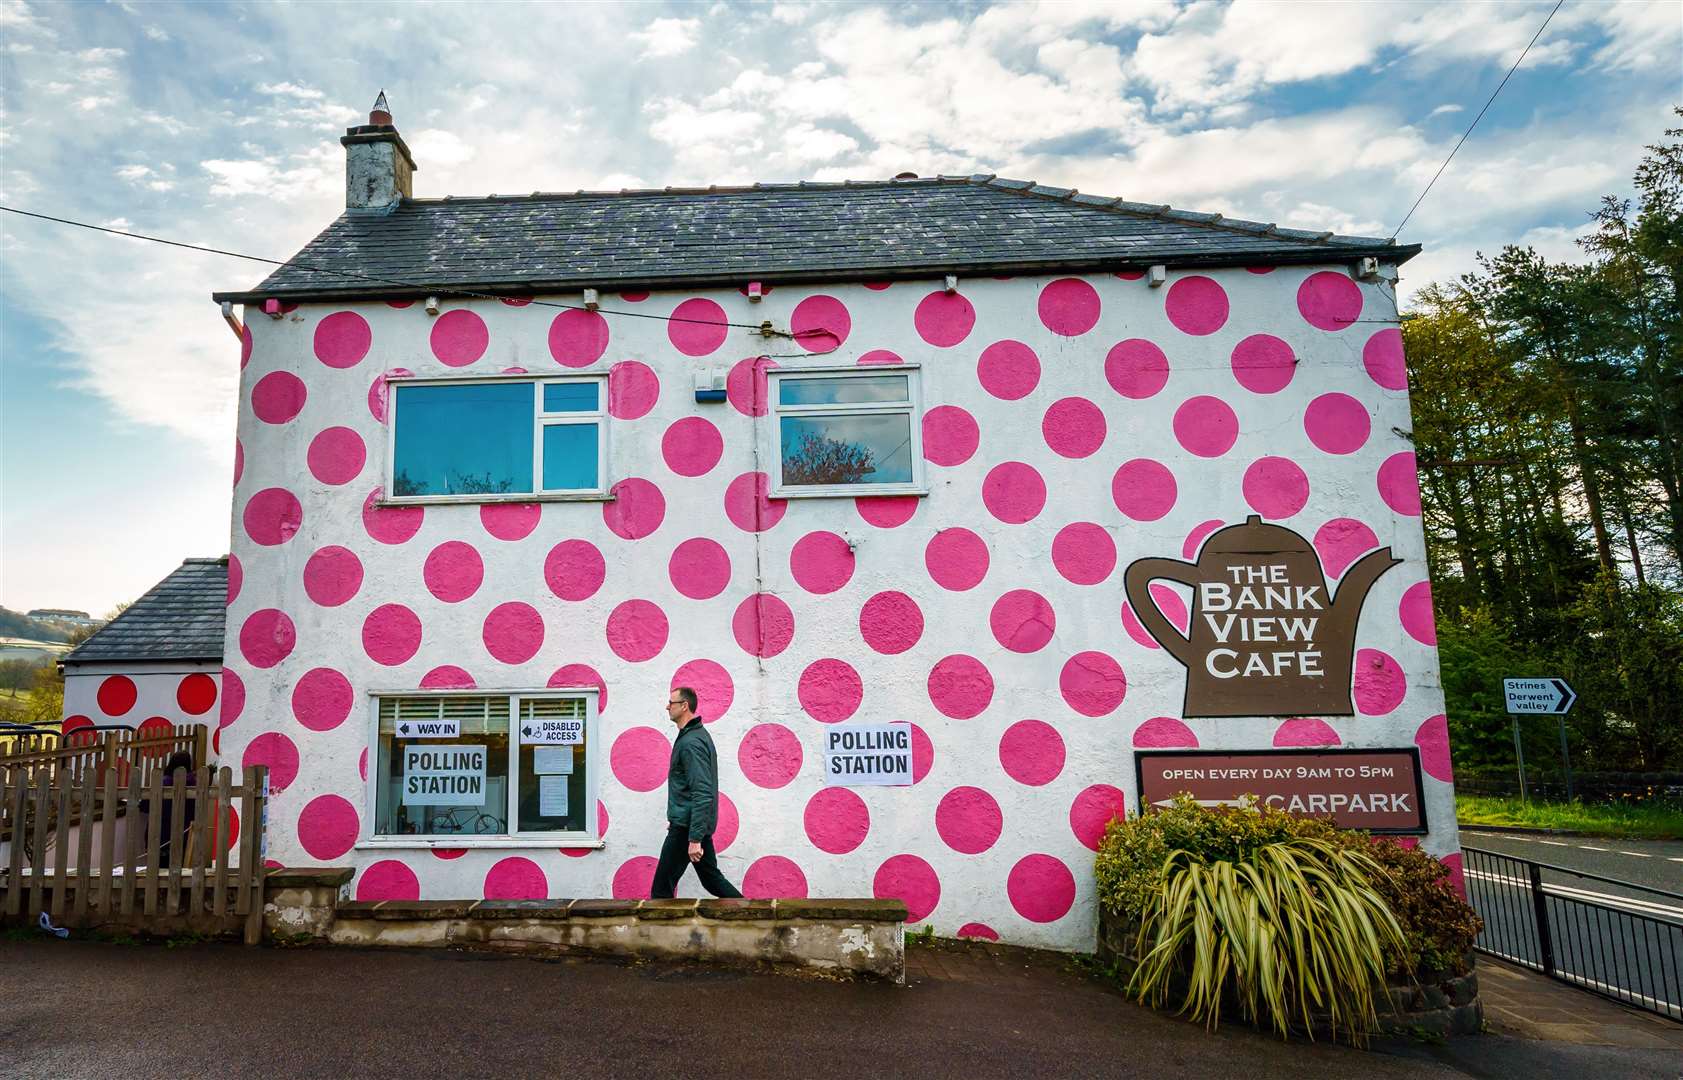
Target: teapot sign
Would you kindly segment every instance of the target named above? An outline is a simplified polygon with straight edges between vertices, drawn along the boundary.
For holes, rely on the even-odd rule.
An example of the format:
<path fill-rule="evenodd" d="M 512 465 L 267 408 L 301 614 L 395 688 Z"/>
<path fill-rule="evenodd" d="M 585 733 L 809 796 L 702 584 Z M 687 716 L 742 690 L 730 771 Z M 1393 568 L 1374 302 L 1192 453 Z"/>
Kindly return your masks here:
<path fill-rule="evenodd" d="M 1368 592 L 1383 573 L 1399 563 L 1388 547 L 1369 552 L 1345 570 L 1334 597 L 1312 544 L 1297 533 L 1250 515 L 1244 524 L 1224 527 L 1207 538 L 1195 564 L 1161 557 L 1139 559 L 1126 568 L 1124 592 L 1143 626 L 1187 671 L 1184 717 L 1353 715 L 1351 680 L 1358 618 Z M 1159 578 L 1194 588 L 1189 633 L 1182 635 L 1153 601 L 1148 585 Z"/>

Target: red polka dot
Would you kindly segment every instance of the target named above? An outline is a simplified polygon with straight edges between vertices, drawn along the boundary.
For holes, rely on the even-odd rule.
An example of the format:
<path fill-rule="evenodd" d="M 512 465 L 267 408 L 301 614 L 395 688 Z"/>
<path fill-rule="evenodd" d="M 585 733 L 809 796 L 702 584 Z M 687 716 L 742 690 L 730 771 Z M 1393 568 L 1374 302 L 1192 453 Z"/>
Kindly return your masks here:
<path fill-rule="evenodd" d="M 96 702 L 101 712 L 108 717 L 120 717 L 128 713 L 136 704 L 138 697 L 138 689 L 133 680 L 126 676 L 116 675 L 103 678 L 96 692 Z"/>
<path fill-rule="evenodd" d="M 912 752 L 912 776 L 914 785 L 922 781 L 932 770 L 934 758 L 934 750 L 932 742 L 925 731 L 915 723 L 911 723 Z"/>
<path fill-rule="evenodd" d="M 1107 426 L 1103 412 L 1092 401 L 1079 397 L 1069 397 L 1054 403 L 1045 413 L 1042 424 L 1042 434 L 1049 448 L 1065 458 L 1085 458 L 1098 451 L 1103 444 L 1107 433 Z"/>
<path fill-rule="evenodd" d="M 1038 383 L 1041 371 L 1038 357 L 1030 347 L 1021 342 L 1007 339 L 993 343 L 982 351 L 977 364 L 978 381 L 989 394 L 1002 400 L 1019 400 L 1033 391 Z"/>
<path fill-rule="evenodd" d="M 482 639 L 488 653 L 496 660 L 511 665 L 524 663 L 536 656 L 544 641 L 545 629 L 541 614 L 532 606 L 523 602 L 511 601 L 498 605 L 487 614 L 482 627 Z"/>
<path fill-rule="evenodd" d="M 262 377 L 253 387 L 251 396 L 253 412 L 259 420 L 269 424 L 277 425 L 289 422 L 300 413 L 305 405 L 308 394 L 305 384 L 295 375 L 286 371 L 276 371 Z"/>
<path fill-rule="evenodd" d="M 1407 680 L 1399 664 L 1389 654 L 1373 649 L 1361 649 L 1356 653 L 1353 682 L 1353 697 L 1356 708 L 1362 715 L 1377 716 L 1389 714 L 1401 704 L 1407 692 Z"/>
<path fill-rule="evenodd" d="M 707 659 L 694 659 L 680 666 L 674 674 L 669 685 L 669 689 L 687 685 L 696 692 L 698 699 L 697 713 L 710 723 L 715 723 L 725 716 L 734 700 L 734 684 L 727 670 L 717 662 Z"/>
<path fill-rule="evenodd" d="M 1115 542 L 1105 528 L 1093 522 L 1077 522 L 1066 526 L 1057 533 L 1052 543 L 1052 561 L 1059 574 L 1072 583 L 1080 585 L 1094 585 L 1106 581 L 1115 568 L 1117 557 Z"/>
<path fill-rule="evenodd" d="M 364 501 L 362 519 L 365 530 L 371 538 L 382 544 L 395 545 L 405 543 L 419 531 L 424 521 L 424 508 L 420 506 L 382 507 L 377 504 L 384 498 L 383 490 L 377 486 Z"/>
<path fill-rule="evenodd" d="M 986 576 L 990 561 L 989 550 L 986 543 L 975 533 L 960 526 L 938 531 L 925 548 L 925 566 L 932 580 L 943 588 L 953 591 L 965 591 L 978 585 Z"/>
<path fill-rule="evenodd" d="M 292 620 L 278 609 L 269 608 L 253 612 L 242 624 L 239 635 L 242 656 L 254 667 L 266 669 L 276 666 L 291 653 L 296 643 L 296 631 Z"/>
<path fill-rule="evenodd" d="M 447 603 L 456 603 L 468 599 L 478 591 L 484 579 L 484 564 L 477 550 L 471 545 L 461 541 L 448 541 L 437 546 L 428 555 L 423 566 L 423 578 L 428 591 L 436 598 Z"/>
<path fill-rule="evenodd" d="M 670 628 L 665 613 L 655 604 L 647 600 L 633 599 L 623 602 L 614 608 L 607 619 L 606 636 L 609 646 L 616 655 L 629 662 L 643 662 L 654 658 L 665 648 Z"/>
<path fill-rule="evenodd" d="M 969 922 L 960 927 L 957 932 L 957 938 L 964 939 L 999 941 L 998 932 L 985 924 L 977 922 Z"/>
<path fill-rule="evenodd" d="M 892 496 L 888 497 L 861 497 L 855 499 L 855 507 L 861 518 L 870 524 L 879 528 L 894 528 L 906 523 L 914 516 L 921 501 L 917 496 Z"/>
<path fill-rule="evenodd" d="M 1202 522 L 1191 530 L 1183 544 L 1182 553 L 1184 559 L 1193 560 L 1195 554 L 1205 538 L 1225 524 L 1221 519 L 1213 519 Z"/>
<path fill-rule="evenodd" d="M 304 727 L 313 731 L 327 731 L 335 729 L 347 719 L 355 703 L 355 694 L 351 683 L 344 674 L 332 668 L 318 667 L 312 669 L 299 678 L 291 693 L 291 707 L 294 718 Z"/>
<path fill-rule="evenodd" d="M 1414 737 L 1414 744 L 1420 749 L 1421 767 L 1430 776 L 1442 782 L 1449 783 L 1453 781 L 1450 740 L 1446 716 L 1439 714 L 1424 721 L 1417 730 Z"/>
<path fill-rule="evenodd" d="M 869 832 L 870 818 L 866 804 L 854 791 L 843 787 L 821 787 L 807 803 L 803 814 L 803 824 L 807 838 L 818 849 L 831 854 L 847 854 L 858 848 Z"/>
<path fill-rule="evenodd" d="M 481 525 L 490 536 L 501 541 L 512 542 L 523 539 L 534 531 L 541 519 L 541 505 L 534 503 L 495 503 L 482 505 L 479 511 Z"/>
<path fill-rule="evenodd" d="M 787 785 L 799 773 L 803 756 L 799 739 L 786 727 L 775 723 L 761 723 L 750 728 L 741 739 L 738 749 L 738 763 L 745 777 L 758 787 L 776 789 Z"/>
<path fill-rule="evenodd" d="M 671 748 L 667 739 L 656 729 L 646 726 L 628 728 L 614 740 L 610 753 L 610 766 L 614 776 L 623 786 L 633 791 L 648 792 L 664 785 L 667 778 Z"/>
<path fill-rule="evenodd" d="M 1275 519 L 1289 518 L 1303 509 L 1309 497 L 1309 484 L 1306 474 L 1296 463 L 1284 457 L 1263 457 L 1252 463 L 1246 470 L 1241 483 L 1242 493 L 1248 505 L 1262 517 Z"/>
<path fill-rule="evenodd" d="M 602 515 L 605 523 L 612 532 L 626 540 L 637 540 L 652 534 L 660 527 L 665 515 L 665 499 L 659 488 L 650 481 L 635 477 L 629 477 L 614 484 L 610 492 L 614 500 L 603 504 Z"/>
<path fill-rule="evenodd" d="M 1138 400 L 1150 398 L 1163 389 L 1169 377 L 1169 362 L 1162 350 L 1151 341 L 1136 338 L 1122 341 L 1113 347 L 1107 355 L 1104 368 L 1106 379 L 1115 391 L 1125 397 Z"/>
<path fill-rule="evenodd" d="M 963 464 L 976 452 L 979 444 L 979 427 L 971 414 L 958 406 L 942 405 L 926 411 L 921 426 L 924 458 L 932 463 L 947 467 Z"/>
<path fill-rule="evenodd" d="M 1277 337 L 1266 334 L 1255 334 L 1242 340 L 1232 351 L 1230 361 L 1234 377 L 1245 389 L 1261 394 L 1278 393 L 1289 384 L 1296 370 L 1296 358 L 1289 344 Z"/>
<path fill-rule="evenodd" d="M 630 291 L 624 291 L 619 294 L 622 301 L 629 303 L 639 303 L 649 298 L 650 292 L 642 290 L 632 290 Z"/>
<path fill-rule="evenodd" d="M 1042 721 L 1029 719 L 1017 722 L 1007 729 L 1000 741 L 998 751 L 1000 763 L 1006 773 L 1014 780 L 1027 786 L 1042 786 L 1054 780 L 1062 771 L 1065 761 L 1065 745 L 1056 729 Z"/>
<path fill-rule="evenodd" d="M 279 732 L 267 732 L 257 736 L 245 748 L 241 762 L 242 769 L 257 766 L 268 766 L 270 790 L 274 794 L 279 794 L 292 784 L 298 774 L 300 759 L 298 749 L 291 739 Z"/>
<path fill-rule="evenodd" d="M 728 372 L 726 381 L 727 399 L 737 411 L 746 416 L 755 417 L 766 415 L 768 408 L 768 387 L 767 370 L 777 366 L 775 362 L 764 356 L 738 361 Z"/>
<path fill-rule="evenodd" d="M 242 711 L 245 700 L 245 691 L 243 682 L 239 675 L 225 663 L 222 672 L 222 692 L 218 728 L 225 727 L 237 721 Z"/>
<path fill-rule="evenodd" d="M 1196 336 L 1205 336 L 1220 330 L 1227 320 L 1229 312 L 1229 300 L 1223 288 L 1211 278 L 1196 275 L 1183 278 L 1170 285 L 1165 296 L 1165 312 L 1171 324 L 1184 333 Z"/>
<path fill-rule="evenodd" d="M 861 365 L 882 364 L 903 364 L 903 360 L 899 355 L 888 350 L 878 349 L 864 353 L 857 359 L 857 364 Z"/>
<path fill-rule="evenodd" d="M 1003 818 L 997 801 L 984 790 L 974 787 L 956 787 L 945 794 L 939 802 L 935 815 L 937 833 L 948 847 L 963 854 L 978 854 L 989 849 L 998 839 L 1003 827 Z"/>
<path fill-rule="evenodd" d="M 1359 319 L 1362 307 L 1362 296 L 1359 288 L 1345 272 L 1323 271 L 1311 275 L 1302 282 L 1297 293 L 1297 305 L 1302 316 L 1311 325 L 1324 331 L 1342 331 Z"/>
<path fill-rule="evenodd" d="M 1405 631 L 1418 642 L 1428 645 L 1437 645 L 1431 586 L 1428 581 L 1421 581 L 1409 587 L 1404 593 L 1399 604 L 1399 619 Z"/>
<path fill-rule="evenodd" d="M 783 600 L 770 593 L 757 593 L 744 599 L 736 608 L 732 620 L 732 632 L 739 646 L 751 655 L 767 658 L 780 654 L 791 642 L 794 632 L 794 613 Z"/>
<path fill-rule="evenodd" d="M 908 906 L 907 922 L 919 922 L 929 916 L 939 904 L 941 889 L 937 874 L 927 861 L 915 855 L 901 854 L 890 857 L 879 866 L 873 877 L 873 897 L 880 899 L 899 899 Z"/>
<path fill-rule="evenodd" d="M 550 590 L 561 599 L 569 601 L 583 601 L 596 594 L 605 580 L 606 568 L 605 560 L 599 549 L 588 541 L 575 539 L 559 542 L 546 556 L 544 566 L 544 579 Z"/>
<path fill-rule="evenodd" d="M 1313 718 L 1290 718 L 1281 723 L 1273 736 L 1272 745 L 1279 748 L 1292 747 L 1336 746 L 1341 744 L 1340 736 L 1325 721 Z"/>
<path fill-rule="evenodd" d="M 1403 340 L 1400 329 L 1387 327 L 1370 336 L 1363 348 L 1363 359 L 1364 367 L 1371 379 L 1382 388 L 1399 391 L 1407 389 L 1407 372 Z"/>
<path fill-rule="evenodd" d="M 613 365 L 609 372 L 608 387 L 608 412 L 618 420 L 633 420 L 641 418 L 651 411 L 657 402 L 660 394 L 660 382 L 653 369 L 640 361 L 628 360 Z"/>
<path fill-rule="evenodd" d="M 917 333 L 928 344 L 942 348 L 951 347 L 960 343 L 970 334 L 975 322 L 975 311 L 970 301 L 958 293 L 948 294 L 943 291 L 930 292 L 918 305 L 914 314 L 914 322 Z"/>
<path fill-rule="evenodd" d="M 1132 743 L 1135 748 L 1198 748 L 1199 739 L 1186 724 L 1180 720 L 1168 717 L 1154 717 L 1136 727 L 1132 736 Z"/>
<path fill-rule="evenodd" d="M 205 714 L 215 705 L 217 697 L 217 687 L 213 677 L 204 673 L 194 673 L 181 678 L 176 689 L 177 706 L 185 713 L 196 716 Z"/>
<path fill-rule="evenodd" d="M 600 359 L 607 349 L 610 333 L 607 320 L 597 312 L 573 309 L 560 312 L 552 322 L 548 332 L 548 345 L 551 356 L 560 365 L 571 368 L 587 367 Z"/>
<path fill-rule="evenodd" d="M 1042 289 L 1038 299 L 1038 314 L 1043 325 L 1053 333 L 1068 337 L 1078 336 L 1091 330 L 1100 317 L 1101 305 L 1099 295 L 1092 285 L 1078 278 L 1064 278 L 1050 283 Z"/>
<path fill-rule="evenodd" d="M 723 345 L 729 333 L 726 314 L 720 304 L 705 298 L 693 298 L 676 305 L 667 324 L 669 340 L 675 349 L 687 356 L 696 357 L 708 355 Z"/>
<path fill-rule="evenodd" d="M 750 532 L 761 532 L 772 528 L 784 517 L 788 504 L 786 500 L 768 498 L 769 478 L 764 472 L 750 472 L 737 476 L 727 487 L 724 498 L 724 507 L 727 518 L 738 528 Z"/>
<path fill-rule="evenodd" d="M 415 374 L 410 369 L 398 367 L 390 370 L 375 378 L 370 387 L 367 397 L 368 408 L 374 419 L 382 424 L 386 422 L 390 390 L 389 381 L 391 377 L 409 377 Z"/>
<path fill-rule="evenodd" d="M 447 367 L 460 367 L 470 365 L 483 356 L 489 344 L 489 332 L 483 319 L 470 310 L 458 309 L 446 312 L 435 319 L 430 335 L 430 347 L 435 357 Z"/>
<path fill-rule="evenodd" d="M 1136 521 L 1155 521 L 1169 513 L 1177 500 L 1177 488 L 1174 476 L 1167 467 L 1154 460 L 1140 458 L 1131 460 L 1119 467 L 1112 480 L 1112 494 L 1114 503 L 1122 514 Z"/>
<path fill-rule="evenodd" d="M 846 540 L 835 533 L 821 531 L 809 533 L 796 542 L 791 551 L 790 560 L 791 572 L 797 583 L 808 592 L 820 595 L 832 593 L 845 586 L 853 574 L 855 563 L 854 553 Z"/>
<path fill-rule="evenodd" d="M 1421 512 L 1421 502 L 1415 456 L 1413 452 L 1404 451 L 1387 458 L 1380 467 L 1377 474 L 1377 488 L 1382 499 L 1394 512 L 1407 516 L 1419 516 Z"/>
<path fill-rule="evenodd" d="M 1340 393 L 1328 393 L 1315 398 L 1307 408 L 1304 418 L 1304 428 L 1311 442 L 1324 452 L 1335 454 L 1349 454 L 1361 448 L 1370 434 L 1371 420 L 1366 408 L 1356 398 Z"/>
<path fill-rule="evenodd" d="M 815 661 L 803 670 L 797 683 L 797 698 L 803 710 L 814 719 L 824 723 L 834 723 L 847 720 L 856 712 L 862 702 L 863 684 L 858 672 L 849 664 L 842 660 L 826 658 Z"/>
<path fill-rule="evenodd" d="M 360 436 L 352 429 L 345 427 L 331 427 L 322 431 L 312 441 L 306 453 L 307 464 L 313 476 L 324 484 L 341 485 L 354 479 L 361 472 L 366 460 L 366 449 Z"/>
<path fill-rule="evenodd" d="M 851 331 L 851 317 L 844 303 L 835 297 L 826 295 L 815 295 L 802 300 L 794 309 L 790 317 L 791 330 L 798 345 L 809 352 L 822 353 L 833 351 L 844 343 Z"/>
<path fill-rule="evenodd" d="M 1340 577 L 1357 558 L 1378 546 L 1377 538 L 1371 529 L 1362 522 L 1347 517 L 1328 521 L 1314 535 L 1313 544 L 1321 560 L 1324 571 L 1329 578 Z"/>
<path fill-rule="evenodd" d="M 452 665 L 442 665 L 427 672 L 421 679 L 419 684 L 422 689 L 473 689 L 478 685 L 472 675 L 462 668 Z"/>
<path fill-rule="evenodd" d="M 356 312 L 342 311 L 325 316 L 315 327 L 313 338 L 313 350 L 319 361 L 332 368 L 343 369 L 353 367 L 362 361 L 370 349 L 372 342 L 372 333 L 366 320 Z"/>
<path fill-rule="evenodd" d="M 669 558 L 668 574 L 673 586 L 679 593 L 692 599 L 703 600 L 716 596 L 726 588 L 731 578 L 731 561 L 724 547 L 713 540 L 705 538 L 693 538 L 680 543 Z"/>
<path fill-rule="evenodd" d="M 654 878 L 659 862 L 654 856 L 636 856 L 623 863 L 614 873 L 611 885 L 612 896 L 617 899 L 641 899 L 650 897 Z"/>
<path fill-rule="evenodd" d="M 1007 894 L 1014 910 L 1025 919 L 1038 923 L 1054 922 L 1068 914 L 1074 902 L 1076 890 L 1073 874 L 1062 861 L 1048 854 L 1031 854 L 1018 861 L 1007 875 Z"/>
<path fill-rule="evenodd" d="M 861 636 L 869 647 L 879 653 L 894 655 L 905 652 L 916 644 L 924 631 L 924 619 L 918 604 L 904 593 L 895 590 L 876 593 L 862 607 L 859 618 Z"/>
<path fill-rule="evenodd" d="M 541 900 L 548 898 L 548 882 L 543 870 L 536 862 L 524 857 L 510 856 L 499 860 L 487 871 L 483 883 L 484 898 L 488 900 Z"/>
<path fill-rule="evenodd" d="M 1120 706 L 1126 694 L 1127 684 L 1123 669 L 1111 656 L 1095 651 L 1088 651 L 1077 654 L 1067 661 L 1060 672 L 1059 683 L 1061 695 L 1070 708 L 1083 715 L 1094 717 L 1107 715 Z"/>
<path fill-rule="evenodd" d="M 383 859 L 367 867 L 359 876 L 355 891 L 356 900 L 365 902 L 390 900 L 413 901 L 420 899 L 420 884 L 416 873 L 401 861 L 394 859 Z"/>
<path fill-rule="evenodd" d="M 340 858 L 352 849 L 358 837 L 360 822 L 356 809 L 349 801 L 337 795 L 325 794 L 312 799 L 304 808 L 298 820 L 297 830 L 300 844 L 312 858 L 324 862 Z"/>
<path fill-rule="evenodd" d="M 277 487 L 260 490 L 248 501 L 241 517 L 247 534 L 254 543 L 263 546 L 276 546 L 288 542 L 297 532 L 301 526 L 303 514 L 301 505 L 296 496 L 286 489 Z"/>
<path fill-rule="evenodd" d="M 567 664 L 557 669 L 550 677 L 546 684 L 547 688 L 587 688 L 594 687 L 597 691 L 598 714 L 604 714 L 608 707 L 608 697 L 606 685 L 600 674 L 592 667 L 582 664 Z"/>
<path fill-rule="evenodd" d="M 1029 653 L 1037 651 L 1050 642 L 1055 632 L 1056 620 L 1052 606 L 1044 597 L 1031 590 L 1013 590 L 1000 597 L 992 607 L 989 620 L 993 635 L 1002 647 L 1014 652 Z"/>
<path fill-rule="evenodd" d="M 1218 398 L 1210 396 L 1196 396 L 1185 401 L 1174 414 L 1173 427 L 1177 440 L 1187 451 L 1200 457 L 1213 458 L 1226 453 L 1235 444 L 1239 432 L 1237 416 L 1227 403 Z"/>
<path fill-rule="evenodd" d="M 1099 848 L 1105 829 L 1111 820 L 1125 817 L 1127 802 L 1124 792 L 1115 786 L 1104 784 L 1096 784 L 1086 788 L 1073 799 L 1069 813 L 1069 823 L 1076 838 L 1085 846 L 1095 851 Z"/>
<path fill-rule="evenodd" d="M 422 625 L 418 616 L 404 605 L 392 603 L 379 606 L 369 613 L 362 626 L 362 643 L 365 654 L 376 663 L 386 666 L 399 666 L 412 658 L 419 649 L 422 639 Z"/>
<path fill-rule="evenodd" d="M 447 861 L 462 858 L 466 853 L 466 848 L 430 848 L 430 852 L 436 858 Z M 366 748 L 363 752 L 365 759 L 366 755 Z M 363 779 L 366 780 L 366 774 Z"/>
<path fill-rule="evenodd" d="M 744 873 L 742 887 L 743 896 L 750 898 L 805 898 L 808 894 L 808 886 L 805 876 L 796 863 L 782 856 L 768 855 L 755 860 Z"/>
<path fill-rule="evenodd" d="M 700 417 L 684 417 L 671 424 L 663 434 L 661 446 L 663 459 L 670 470 L 681 476 L 696 477 L 704 475 L 713 469 L 722 457 L 723 441 L 718 429 L 709 421 Z"/>
<path fill-rule="evenodd" d="M 67 717 L 61 722 L 60 729 L 63 744 L 71 746 L 93 746 L 98 734 L 93 730 L 93 721 L 89 716 L 79 714 Z M 126 770 L 120 770 L 121 775 L 126 776 Z M 75 735 L 79 730 L 82 735 Z M 119 764 L 127 765 L 127 761 Z"/>
<path fill-rule="evenodd" d="M 984 505 L 995 518 L 1007 524 L 1022 524 L 1034 519 L 1044 507 L 1046 498 L 1046 487 L 1041 475 L 1032 466 L 1016 461 L 1006 461 L 990 470 L 983 483 L 982 494 Z"/>
<path fill-rule="evenodd" d="M 991 702 L 994 690 L 993 679 L 987 668 L 976 658 L 962 654 L 954 654 L 941 659 L 932 667 L 927 680 L 927 692 L 934 707 L 945 716 L 955 719 L 971 719 L 983 712 Z"/>

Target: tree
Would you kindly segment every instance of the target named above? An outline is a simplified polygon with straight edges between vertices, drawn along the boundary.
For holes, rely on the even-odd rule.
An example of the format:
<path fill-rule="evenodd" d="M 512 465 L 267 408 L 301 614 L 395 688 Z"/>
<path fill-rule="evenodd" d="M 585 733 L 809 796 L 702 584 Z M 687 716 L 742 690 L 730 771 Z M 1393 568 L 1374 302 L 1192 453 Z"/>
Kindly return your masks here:
<path fill-rule="evenodd" d="M 856 483 L 876 470 L 870 452 L 858 444 L 833 439 L 818 432 L 807 432 L 793 454 L 786 448 L 783 457 L 783 482 L 790 485 L 823 485 Z"/>

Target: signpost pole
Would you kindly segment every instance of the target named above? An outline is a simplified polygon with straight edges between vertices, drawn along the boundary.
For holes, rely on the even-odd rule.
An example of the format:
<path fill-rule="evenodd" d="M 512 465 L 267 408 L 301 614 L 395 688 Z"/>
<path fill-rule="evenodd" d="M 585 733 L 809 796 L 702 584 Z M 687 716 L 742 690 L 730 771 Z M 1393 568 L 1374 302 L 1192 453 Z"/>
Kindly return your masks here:
<path fill-rule="evenodd" d="M 1519 719 L 1518 714 L 1515 714 L 1513 720 L 1514 741 L 1516 753 L 1516 758 L 1522 803 L 1528 802 L 1525 769 Z"/>
<path fill-rule="evenodd" d="M 1567 735 L 1564 714 L 1558 715 L 1560 743 L 1565 775 L 1566 793 L 1568 802 L 1573 801 L 1573 785 Z"/>

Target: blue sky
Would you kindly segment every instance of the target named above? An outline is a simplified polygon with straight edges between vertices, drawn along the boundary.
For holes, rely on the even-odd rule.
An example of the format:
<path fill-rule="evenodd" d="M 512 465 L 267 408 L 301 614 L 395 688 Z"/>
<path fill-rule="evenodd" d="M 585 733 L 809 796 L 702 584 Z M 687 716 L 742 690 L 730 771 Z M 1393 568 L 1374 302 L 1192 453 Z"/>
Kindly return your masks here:
<path fill-rule="evenodd" d="M 1547 12 L 1549 4 L 1371 3 L 739 4 L 47 4 L 0 0 L 0 202 L 281 259 L 293 253 L 343 208 L 341 129 L 361 119 L 381 87 L 419 163 L 415 192 L 424 196 L 979 171 L 1296 226 L 1388 235 Z M 185 557 L 226 551 L 238 350 L 208 293 L 255 283 L 261 267 L 0 216 L 0 604 L 105 610 L 142 592 Z M 1682 99 L 1683 20 L 1677 2 L 1598 4 L 1569 0 L 1401 238 L 1427 247 L 1406 269 L 1405 291 L 1470 269 L 1475 252 L 1518 242 L 1564 258 L 1602 193 L 1624 193 L 1644 143 L 1656 141 Z"/>

